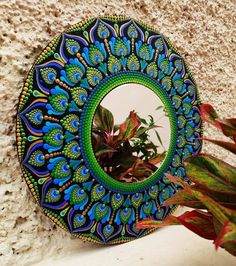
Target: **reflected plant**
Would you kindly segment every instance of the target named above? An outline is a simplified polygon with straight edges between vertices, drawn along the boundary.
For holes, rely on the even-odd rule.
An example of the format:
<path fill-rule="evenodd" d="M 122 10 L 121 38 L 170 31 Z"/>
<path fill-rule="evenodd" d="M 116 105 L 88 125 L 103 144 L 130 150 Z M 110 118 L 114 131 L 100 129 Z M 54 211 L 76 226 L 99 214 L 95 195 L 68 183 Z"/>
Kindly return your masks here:
<path fill-rule="evenodd" d="M 189 158 L 184 163 L 190 185 L 176 177 L 166 175 L 171 181 L 180 185 L 184 188 L 175 194 L 175 195 L 164 202 L 163 206 L 180 205 L 192 208 L 194 209 L 186 212 L 178 217 L 171 215 L 163 222 L 146 219 L 137 224 L 137 228 L 161 227 L 167 225 L 174 225 L 181 224 L 200 236 L 206 239 L 213 240 L 216 248 L 221 247 L 236 257 L 236 167 L 233 166 L 217 158 L 207 154 L 200 154 Z M 236 154 L 236 118 L 225 119 L 221 119 L 211 105 L 207 104 L 201 104 L 201 112 L 203 120 L 211 124 L 222 131 L 223 134 L 232 141 L 227 141 L 205 138 L 202 140 L 209 141 L 226 149 L 231 153 Z"/>
<path fill-rule="evenodd" d="M 158 152 L 159 147 L 162 146 L 162 150 L 164 149 L 163 144 L 157 129 L 160 126 L 156 125 L 152 116 L 150 115 L 148 120 L 139 117 L 136 112 L 131 111 L 129 115 L 124 122 L 118 125 L 114 123 L 114 118 L 111 112 L 107 109 L 100 105 L 97 109 L 94 117 L 92 131 L 92 143 L 95 155 L 100 165 L 110 176 L 119 181 L 129 183 L 141 181 L 147 178 L 151 175 L 158 169 L 158 165 L 164 160 L 166 152 L 165 150 L 159 153 Z M 149 131 L 154 130 L 160 146 L 158 146 L 150 140 Z"/>

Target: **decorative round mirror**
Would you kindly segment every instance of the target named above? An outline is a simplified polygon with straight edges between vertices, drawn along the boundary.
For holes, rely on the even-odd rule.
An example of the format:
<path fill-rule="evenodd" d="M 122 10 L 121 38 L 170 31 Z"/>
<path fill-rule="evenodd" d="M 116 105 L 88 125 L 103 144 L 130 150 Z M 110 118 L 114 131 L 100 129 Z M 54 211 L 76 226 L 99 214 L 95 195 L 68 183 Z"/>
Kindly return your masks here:
<path fill-rule="evenodd" d="M 199 153 L 201 146 L 201 119 L 199 109 L 199 102 L 196 85 L 183 59 L 166 38 L 151 27 L 140 22 L 123 17 L 105 17 L 86 20 L 73 26 L 52 40 L 40 55 L 31 69 L 25 82 L 19 101 L 17 120 L 17 142 L 19 158 L 24 177 L 34 197 L 45 213 L 50 218 L 58 225 L 75 236 L 94 242 L 112 244 L 126 242 L 145 235 L 153 229 L 137 229 L 136 222 L 149 217 L 158 220 L 164 220 L 174 208 L 162 206 L 163 202 L 180 189 L 177 184 L 171 183 L 165 174 L 169 173 L 183 179 L 186 177 L 183 160 L 191 155 Z"/>
<path fill-rule="evenodd" d="M 101 103 L 97 107 L 93 121 L 92 136 L 93 151 L 98 162 L 105 172 L 114 179 L 122 182 L 129 183 L 144 181 L 146 179 L 159 169 L 166 156 L 170 143 L 170 126 L 168 114 L 165 110 L 165 105 L 155 93 L 146 87 L 137 83 L 127 83 L 117 87 L 105 96 Z"/>

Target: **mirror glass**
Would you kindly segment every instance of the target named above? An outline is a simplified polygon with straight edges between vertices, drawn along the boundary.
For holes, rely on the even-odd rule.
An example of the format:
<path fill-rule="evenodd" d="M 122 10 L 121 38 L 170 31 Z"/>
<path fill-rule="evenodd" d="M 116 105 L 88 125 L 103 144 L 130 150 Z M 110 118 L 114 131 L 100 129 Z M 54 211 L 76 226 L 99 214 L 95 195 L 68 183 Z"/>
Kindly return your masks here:
<path fill-rule="evenodd" d="M 110 177 L 122 182 L 130 183 L 143 181 L 149 177 L 159 169 L 165 158 L 170 142 L 170 124 L 168 114 L 162 101 L 153 91 L 142 85 L 133 83 L 129 83 L 117 87 L 108 94 L 101 102 L 97 109 L 93 120 L 92 135 L 92 143 L 95 156 L 98 162 L 103 169 Z"/>

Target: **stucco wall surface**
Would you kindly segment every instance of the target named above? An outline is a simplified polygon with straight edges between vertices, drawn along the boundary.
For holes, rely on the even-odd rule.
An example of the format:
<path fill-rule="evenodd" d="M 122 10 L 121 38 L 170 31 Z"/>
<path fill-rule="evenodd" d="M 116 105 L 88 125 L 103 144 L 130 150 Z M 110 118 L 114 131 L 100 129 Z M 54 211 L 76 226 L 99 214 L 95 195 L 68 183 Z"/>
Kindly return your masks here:
<path fill-rule="evenodd" d="M 34 202 L 25 183 L 22 179 L 17 158 L 15 136 L 15 116 L 18 97 L 27 73 L 36 58 L 49 41 L 57 34 L 69 26 L 85 18 L 112 14 L 129 16 L 152 25 L 172 41 L 188 63 L 191 71 L 197 83 L 202 101 L 212 103 L 223 117 L 229 117 L 236 116 L 236 91 L 235 87 L 236 79 L 236 4 L 235 0 L 214 0 L 210 1 L 198 0 L 169 1 L 165 0 L 127 0 L 60 0 L 0 0 L 0 265 L 32 265 L 46 257 L 67 253 L 73 241 L 73 246 L 77 245 L 78 251 L 91 245 L 77 239 L 73 239 L 60 229 L 55 227 L 51 221 L 43 215 Z M 202 151 L 209 152 L 232 163 L 236 163 L 231 155 L 212 145 L 206 144 Z M 205 136 L 218 136 L 217 132 L 209 126 L 205 126 Z"/>

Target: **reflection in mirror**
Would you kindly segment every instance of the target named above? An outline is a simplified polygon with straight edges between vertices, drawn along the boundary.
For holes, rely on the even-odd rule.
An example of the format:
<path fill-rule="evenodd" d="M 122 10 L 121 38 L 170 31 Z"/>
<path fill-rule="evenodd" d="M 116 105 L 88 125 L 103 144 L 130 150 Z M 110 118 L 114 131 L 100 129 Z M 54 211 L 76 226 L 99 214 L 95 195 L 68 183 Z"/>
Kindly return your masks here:
<path fill-rule="evenodd" d="M 129 183 L 142 181 L 149 177 L 158 170 L 163 162 L 170 143 L 170 125 L 168 116 L 163 103 L 157 95 L 149 89 L 142 85 L 131 83 L 119 86 L 106 95 L 98 107 L 93 120 L 92 135 L 92 143 L 95 156 L 98 162 L 105 172 L 113 178 L 121 182 Z"/>

